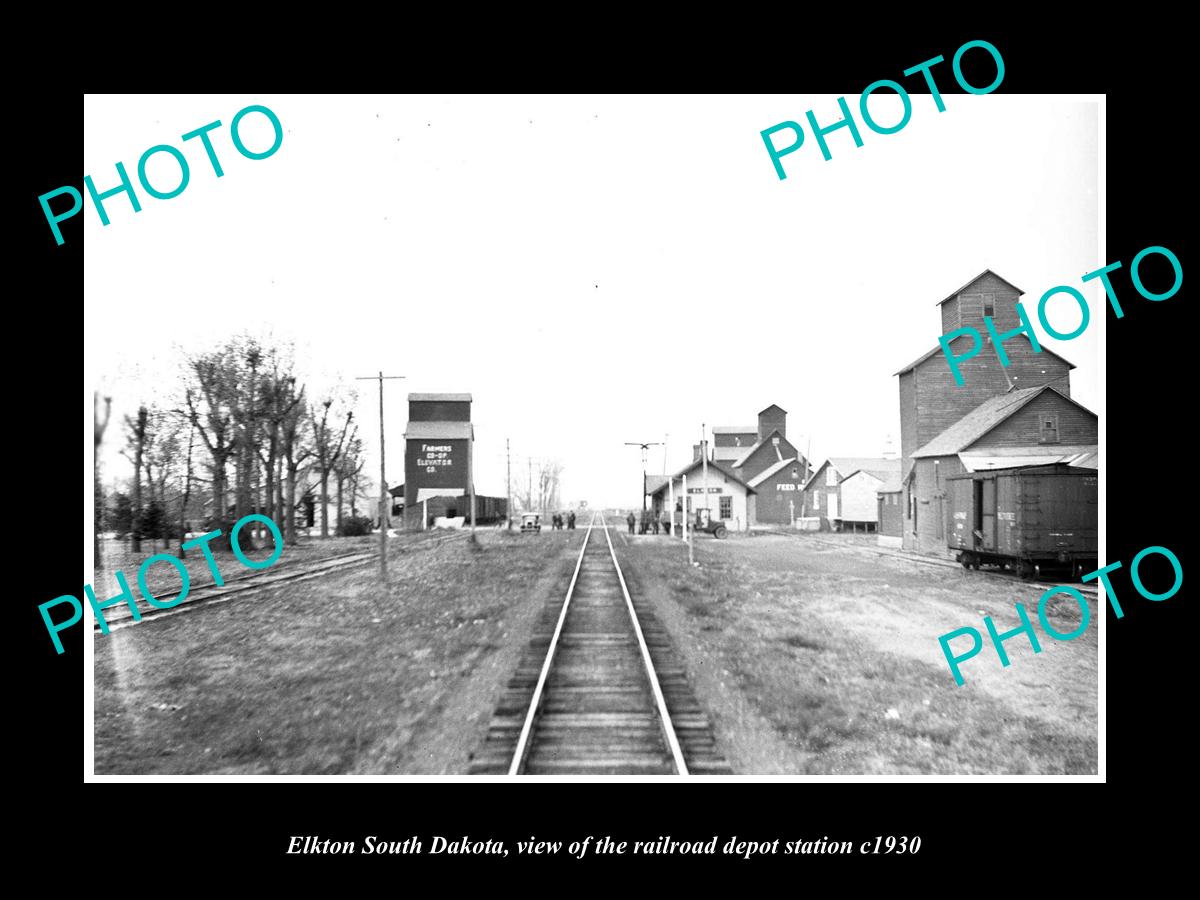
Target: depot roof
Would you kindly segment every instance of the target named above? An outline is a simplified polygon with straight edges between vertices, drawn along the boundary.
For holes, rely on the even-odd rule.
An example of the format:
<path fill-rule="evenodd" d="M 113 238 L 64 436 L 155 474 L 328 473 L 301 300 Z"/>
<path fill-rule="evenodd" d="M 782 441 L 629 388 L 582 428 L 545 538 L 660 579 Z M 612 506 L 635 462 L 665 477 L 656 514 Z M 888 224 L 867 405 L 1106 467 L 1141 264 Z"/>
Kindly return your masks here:
<path fill-rule="evenodd" d="M 757 493 L 753 487 L 738 476 L 715 461 L 709 461 L 707 465 L 709 470 L 743 487 L 750 493 Z M 704 460 L 696 460 L 675 473 L 659 487 L 648 493 L 652 496 L 666 491 L 669 484 L 685 475 L 689 475 L 693 471 L 702 467 Z"/>

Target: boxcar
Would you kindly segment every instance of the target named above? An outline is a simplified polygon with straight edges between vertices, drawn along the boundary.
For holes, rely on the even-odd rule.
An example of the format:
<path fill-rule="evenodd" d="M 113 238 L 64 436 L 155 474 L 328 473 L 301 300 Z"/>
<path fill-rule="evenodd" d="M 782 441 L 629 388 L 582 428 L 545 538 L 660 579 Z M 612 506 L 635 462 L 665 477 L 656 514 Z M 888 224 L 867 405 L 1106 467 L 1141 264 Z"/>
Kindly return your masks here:
<path fill-rule="evenodd" d="M 1068 569 L 1074 578 L 1095 568 L 1098 556 L 1098 492 L 1096 471 L 1057 464 L 1052 465 L 981 471 L 948 477 L 947 482 L 951 516 L 947 530 L 948 547 L 958 553 L 958 561 L 967 568 L 988 564 L 1010 567 L 1023 577 L 1039 575 L 1046 569 Z"/>

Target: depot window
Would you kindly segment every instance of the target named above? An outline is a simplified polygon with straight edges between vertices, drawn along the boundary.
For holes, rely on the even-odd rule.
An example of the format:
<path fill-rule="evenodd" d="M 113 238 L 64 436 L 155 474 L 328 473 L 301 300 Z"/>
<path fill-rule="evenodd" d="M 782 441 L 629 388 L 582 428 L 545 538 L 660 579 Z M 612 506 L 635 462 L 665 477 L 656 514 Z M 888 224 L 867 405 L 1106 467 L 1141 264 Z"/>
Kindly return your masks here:
<path fill-rule="evenodd" d="M 732 497 L 728 496 L 721 496 L 720 498 L 719 508 L 720 518 L 724 520 L 732 519 Z"/>

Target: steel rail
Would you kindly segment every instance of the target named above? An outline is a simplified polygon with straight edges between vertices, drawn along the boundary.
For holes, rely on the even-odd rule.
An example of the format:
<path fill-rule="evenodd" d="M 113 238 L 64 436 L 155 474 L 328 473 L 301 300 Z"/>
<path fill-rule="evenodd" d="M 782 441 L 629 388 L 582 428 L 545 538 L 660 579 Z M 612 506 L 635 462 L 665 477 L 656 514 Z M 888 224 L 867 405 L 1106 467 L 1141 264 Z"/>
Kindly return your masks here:
<path fill-rule="evenodd" d="M 686 776 L 689 772 L 678 741 L 640 624 L 610 537 L 605 518 L 601 515 L 601 522 L 611 558 L 615 567 L 626 603 L 626 607 L 631 618 L 645 667 L 655 700 L 663 733 L 671 752 L 678 774 Z"/>
<path fill-rule="evenodd" d="M 575 589 L 585 553 L 596 518 L 594 514 L 585 534 L 580 550 L 579 555 L 535 688 L 509 768 L 508 775 L 513 776 L 520 774 L 529 746 L 529 739 L 548 675 L 552 665 L 571 599 Z"/>

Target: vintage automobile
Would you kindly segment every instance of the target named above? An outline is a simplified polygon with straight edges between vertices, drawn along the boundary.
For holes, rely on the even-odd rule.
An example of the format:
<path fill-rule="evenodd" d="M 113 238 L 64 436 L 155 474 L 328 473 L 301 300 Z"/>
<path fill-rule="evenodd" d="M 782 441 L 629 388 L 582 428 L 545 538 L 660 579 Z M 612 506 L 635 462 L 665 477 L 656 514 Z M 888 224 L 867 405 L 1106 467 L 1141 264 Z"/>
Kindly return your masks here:
<path fill-rule="evenodd" d="M 522 516 L 520 530 L 522 533 L 533 532 L 540 532 L 541 528 L 540 513 L 524 513 Z"/>
<path fill-rule="evenodd" d="M 708 509 L 701 509 L 694 510 L 688 524 L 689 531 L 693 533 L 702 532 L 710 534 L 717 539 L 724 539 L 727 535 L 728 531 L 726 526 L 722 520 L 712 518 L 711 513 Z M 675 536 L 682 536 L 682 512 L 676 509 L 672 517 L 672 529 Z"/>

